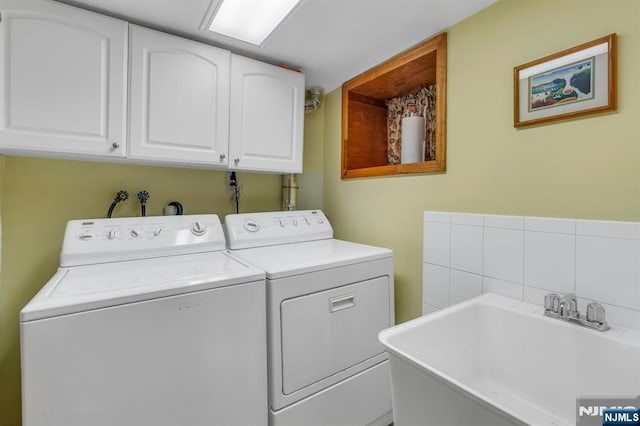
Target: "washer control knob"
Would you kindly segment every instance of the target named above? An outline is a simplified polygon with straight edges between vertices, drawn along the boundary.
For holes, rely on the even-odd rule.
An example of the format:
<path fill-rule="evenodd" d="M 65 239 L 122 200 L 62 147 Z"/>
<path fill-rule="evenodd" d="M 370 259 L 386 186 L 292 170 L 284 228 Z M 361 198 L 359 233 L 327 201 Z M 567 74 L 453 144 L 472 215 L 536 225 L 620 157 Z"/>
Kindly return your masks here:
<path fill-rule="evenodd" d="M 297 218 L 293 218 L 292 223 L 295 227 L 296 226 L 298 225 L 298 221 Z"/>
<path fill-rule="evenodd" d="M 137 238 L 141 236 L 141 232 L 138 230 L 134 228 L 132 228 L 130 232 L 131 237 Z"/>
<path fill-rule="evenodd" d="M 117 233 L 115 229 L 110 229 L 107 234 L 107 238 L 108 240 L 112 240 L 116 239 L 117 235 Z"/>
<path fill-rule="evenodd" d="M 320 224 L 324 223 L 324 219 L 322 217 L 318 217 L 317 222 Z"/>
<path fill-rule="evenodd" d="M 279 222 L 280 226 L 284 228 L 286 225 L 286 223 L 284 219 L 279 219 Z"/>
<path fill-rule="evenodd" d="M 260 225 L 254 220 L 250 219 L 246 221 L 243 223 L 245 229 L 250 232 L 255 232 L 259 231 L 260 227 Z"/>
<path fill-rule="evenodd" d="M 304 221 L 307 225 L 311 225 L 311 222 L 309 218 L 308 217 L 304 217 Z"/>
<path fill-rule="evenodd" d="M 89 234 L 81 234 L 79 237 L 79 239 L 83 241 L 87 241 L 93 238 L 93 235 Z"/>
<path fill-rule="evenodd" d="M 157 237 L 162 233 L 163 229 L 164 228 L 158 227 L 157 229 L 153 231 L 153 236 L 156 237 Z"/>
<path fill-rule="evenodd" d="M 195 221 L 192 225 L 191 230 L 192 234 L 196 236 L 200 236 L 204 235 L 207 231 L 207 230 L 206 226 L 199 221 Z"/>

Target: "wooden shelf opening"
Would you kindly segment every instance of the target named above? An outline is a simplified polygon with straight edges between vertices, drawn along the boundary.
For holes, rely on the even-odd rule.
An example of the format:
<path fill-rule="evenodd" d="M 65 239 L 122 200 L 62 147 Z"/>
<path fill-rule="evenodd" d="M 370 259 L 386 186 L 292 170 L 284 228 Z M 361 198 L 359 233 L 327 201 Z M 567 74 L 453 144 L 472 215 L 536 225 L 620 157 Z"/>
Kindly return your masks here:
<path fill-rule="evenodd" d="M 394 57 L 345 83 L 342 88 L 342 178 L 355 178 L 401 174 L 443 172 L 446 167 L 446 33 L 442 33 Z M 421 88 L 431 84 L 436 84 L 435 129 L 436 151 L 434 160 L 405 164 L 388 164 L 388 135 L 387 131 L 388 109 L 386 103 L 389 99 L 415 92 Z"/>

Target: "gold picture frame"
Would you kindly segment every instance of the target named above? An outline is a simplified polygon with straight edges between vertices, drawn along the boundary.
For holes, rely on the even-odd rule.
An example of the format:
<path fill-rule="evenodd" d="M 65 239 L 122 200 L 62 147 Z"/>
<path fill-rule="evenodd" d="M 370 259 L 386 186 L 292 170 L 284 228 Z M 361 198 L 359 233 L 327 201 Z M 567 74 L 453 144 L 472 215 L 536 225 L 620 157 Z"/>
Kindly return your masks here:
<path fill-rule="evenodd" d="M 514 128 L 579 117 L 592 114 L 616 110 L 616 33 L 609 35 L 524 64 L 514 67 Z"/>

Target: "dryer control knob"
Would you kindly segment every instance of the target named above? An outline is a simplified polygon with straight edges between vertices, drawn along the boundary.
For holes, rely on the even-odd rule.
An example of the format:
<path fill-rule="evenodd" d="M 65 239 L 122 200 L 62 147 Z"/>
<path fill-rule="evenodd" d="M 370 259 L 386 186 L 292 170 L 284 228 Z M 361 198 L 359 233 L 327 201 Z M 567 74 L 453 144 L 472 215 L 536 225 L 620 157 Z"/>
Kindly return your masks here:
<path fill-rule="evenodd" d="M 135 229 L 131 229 L 130 233 L 131 237 L 137 238 L 141 236 L 141 232 L 139 230 Z"/>
<path fill-rule="evenodd" d="M 245 229 L 250 232 L 255 232 L 259 231 L 260 227 L 260 226 L 256 221 L 252 220 L 248 220 L 243 223 Z"/>
<path fill-rule="evenodd" d="M 117 233 L 115 229 L 110 229 L 107 234 L 107 238 L 108 240 L 112 240 L 116 239 L 117 235 Z"/>
<path fill-rule="evenodd" d="M 192 234 L 196 236 L 200 236 L 204 235 L 207 231 L 207 229 L 205 225 L 198 221 L 194 222 L 191 228 L 191 230 Z"/>

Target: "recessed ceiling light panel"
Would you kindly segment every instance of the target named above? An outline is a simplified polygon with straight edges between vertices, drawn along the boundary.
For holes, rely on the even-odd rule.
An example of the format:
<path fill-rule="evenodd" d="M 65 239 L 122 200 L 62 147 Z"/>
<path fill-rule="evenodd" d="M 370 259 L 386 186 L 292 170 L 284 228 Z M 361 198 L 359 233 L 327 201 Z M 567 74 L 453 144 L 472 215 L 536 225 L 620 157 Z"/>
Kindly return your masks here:
<path fill-rule="evenodd" d="M 286 17 L 301 0 L 223 0 L 217 11 L 210 25 L 208 30 L 256 45 L 261 45 L 264 41 Z"/>

